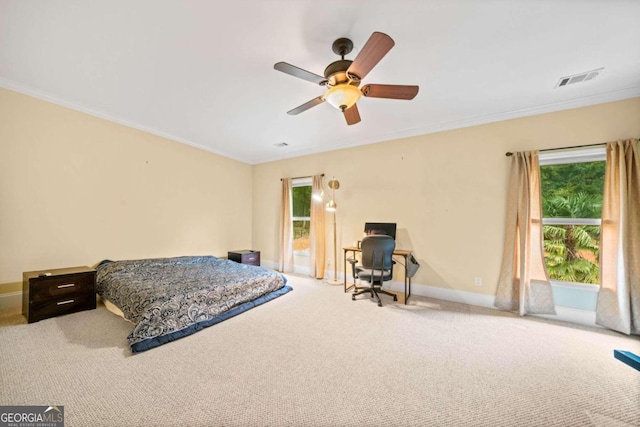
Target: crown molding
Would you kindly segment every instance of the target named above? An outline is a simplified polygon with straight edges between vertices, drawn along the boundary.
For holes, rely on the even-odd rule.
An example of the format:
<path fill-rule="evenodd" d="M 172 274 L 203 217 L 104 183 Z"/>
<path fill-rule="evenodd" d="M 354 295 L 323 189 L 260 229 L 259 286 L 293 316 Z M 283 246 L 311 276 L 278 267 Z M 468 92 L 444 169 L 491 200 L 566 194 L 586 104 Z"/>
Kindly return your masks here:
<path fill-rule="evenodd" d="M 215 150 L 210 147 L 110 114 L 95 110 L 86 106 L 61 99 L 34 88 L 23 85 L 0 77 L 0 87 L 8 89 L 77 111 L 151 134 L 247 164 L 252 165 L 300 157 L 376 143 L 458 129 L 507 120 L 584 107 L 638 97 L 640 97 L 640 86 L 633 87 L 575 99 L 476 117 L 388 133 L 375 138 L 358 139 L 339 143 L 328 143 L 319 147 L 289 151 L 285 155 L 251 158 L 242 158 L 221 150 Z"/>
<path fill-rule="evenodd" d="M 240 158 L 229 153 L 213 149 L 204 145 L 164 132 L 160 131 L 114 115 L 95 110 L 83 105 L 67 101 L 30 87 L 28 87 L 0 77 L 0 87 L 49 102 L 64 107 L 99 118 L 138 130 L 176 142 L 209 152 L 226 158 L 239 161 L 245 163 L 252 164 L 246 159 Z"/>
<path fill-rule="evenodd" d="M 437 124 L 394 132 L 372 139 L 364 139 L 348 141 L 344 143 L 323 145 L 322 148 L 302 149 L 288 152 L 286 156 L 256 159 L 254 164 L 264 163 L 343 149 L 364 145 L 441 132 L 486 124 L 520 118 L 590 106 L 632 98 L 640 97 L 640 85 L 630 88 L 564 101 L 519 109 L 461 120 Z"/>

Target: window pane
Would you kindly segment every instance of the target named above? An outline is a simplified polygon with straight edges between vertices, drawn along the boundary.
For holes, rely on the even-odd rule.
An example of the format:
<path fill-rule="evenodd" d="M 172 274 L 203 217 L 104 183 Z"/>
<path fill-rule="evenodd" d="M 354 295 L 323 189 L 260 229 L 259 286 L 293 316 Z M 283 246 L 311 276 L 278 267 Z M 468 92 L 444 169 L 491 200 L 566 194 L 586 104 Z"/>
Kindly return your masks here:
<path fill-rule="evenodd" d="M 293 231 L 294 235 L 293 250 L 297 252 L 301 251 L 305 251 L 309 250 L 309 238 L 310 220 L 293 220 Z"/>
<path fill-rule="evenodd" d="M 594 161 L 541 166 L 541 181 L 543 212 L 546 224 L 543 228 L 544 240 L 545 264 L 551 280 L 595 284 L 599 284 L 599 247 L 600 225 L 585 225 L 572 224 L 568 220 L 553 222 L 553 218 L 576 219 L 601 219 L 604 185 L 605 161 Z"/>
<path fill-rule="evenodd" d="M 601 161 L 594 162 L 576 163 L 541 166 L 541 182 L 543 209 L 543 217 L 548 218 L 601 218 L 601 213 L 604 185 L 605 162 Z"/>
<path fill-rule="evenodd" d="M 294 218 L 293 223 L 294 240 L 293 244 L 295 252 L 308 251 L 309 249 L 310 212 L 312 187 L 310 185 L 292 186 L 292 209 Z"/>
<path fill-rule="evenodd" d="M 293 217 L 309 217 L 310 215 L 311 194 L 312 186 L 296 186 L 292 188 L 292 203 Z"/>
<path fill-rule="evenodd" d="M 595 284 L 599 284 L 599 248 L 600 226 L 570 225 L 546 225 L 543 228 L 544 240 L 545 263 L 550 279 L 571 282 Z"/>

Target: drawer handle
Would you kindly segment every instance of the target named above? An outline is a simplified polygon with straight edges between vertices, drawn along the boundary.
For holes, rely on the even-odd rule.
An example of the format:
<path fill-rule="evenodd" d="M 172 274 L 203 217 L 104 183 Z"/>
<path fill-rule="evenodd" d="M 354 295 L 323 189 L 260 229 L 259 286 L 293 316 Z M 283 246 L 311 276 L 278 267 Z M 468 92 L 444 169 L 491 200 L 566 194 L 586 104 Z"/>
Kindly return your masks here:
<path fill-rule="evenodd" d="M 63 305 L 69 304 L 74 302 L 74 300 L 73 299 L 69 299 L 71 300 L 67 300 L 58 302 L 57 303 L 58 306 Z"/>
<path fill-rule="evenodd" d="M 73 287 L 76 285 L 73 283 L 68 284 L 58 285 L 57 288 L 60 289 Z"/>

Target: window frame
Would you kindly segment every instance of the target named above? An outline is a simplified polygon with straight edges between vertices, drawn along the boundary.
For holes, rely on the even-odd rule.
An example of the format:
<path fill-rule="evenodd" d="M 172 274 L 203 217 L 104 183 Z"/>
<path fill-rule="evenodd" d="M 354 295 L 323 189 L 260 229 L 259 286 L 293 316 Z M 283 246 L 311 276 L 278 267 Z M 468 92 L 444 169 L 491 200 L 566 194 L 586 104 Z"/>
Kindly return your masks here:
<path fill-rule="evenodd" d="M 293 192 L 293 188 L 298 187 L 305 187 L 307 186 L 312 187 L 313 183 L 313 179 L 310 177 L 305 177 L 303 178 L 296 178 L 292 179 L 292 194 Z M 293 216 L 293 209 L 294 211 L 293 200 L 292 203 L 292 209 L 291 224 L 293 230 L 293 221 L 307 221 L 311 222 L 311 217 L 301 217 Z M 294 255 L 301 256 L 310 256 L 310 249 L 302 251 L 293 251 Z"/>
<path fill-rule="evenodd" d="M 597 147 L 581 148 L 544 152 L 539 152 L 538 156 L 540 169 L 544 166 L 580 163 L 602 161 L 606 162 L 606 146 Z M 601 226 L 601 218 L 550 218 L 542 217 L 542 225 L 592 225 Z M 595 287 L 599 287 L 601 284 L 597 284 L 563 281 L 554 279 L 550 279 L 551 283 L 556 285 L 591 290 Z"/>

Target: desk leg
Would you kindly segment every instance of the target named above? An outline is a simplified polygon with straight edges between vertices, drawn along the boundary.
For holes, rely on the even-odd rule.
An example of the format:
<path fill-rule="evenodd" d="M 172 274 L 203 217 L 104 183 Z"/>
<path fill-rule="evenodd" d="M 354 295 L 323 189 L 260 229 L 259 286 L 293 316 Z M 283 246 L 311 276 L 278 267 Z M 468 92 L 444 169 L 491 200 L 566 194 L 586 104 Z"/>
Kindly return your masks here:
<path fill-rule="evenodd" d="M 405 287 L 404 292 L 404 303 L 406 306 L 408 298 L 407 291 L 407 282 L 408 278 L 407 276 L 408 272 L 407 265 L 407 256 L 405 256 L 404 265 L 405 269 L 404 284 Z"/>
<path fill-rule="evenodd" d="M 346 294 L 347 290 L 347 276 L 346 271 L 347 271 L 346 267 L 347 261 L 346 262 L 347 256 L 347 252 L 345 249 L 343 252 L 343 269 L 344 287 L 344 291 Z"/>
<path fill-rule="evenodd" d="M 405 288 L 404 292 L 405 298 L 404 303 L 406 305 L 411 295 L 411 279 L 408 275 L 408 255 L 404 255 L 405 260 L 404 264 L 405 270 L 404 282 Z"/>
<path fill-rule="evenodd" d="M 355 281 L 354 284 L 348 287 L 347 286 L 347 250 L 344 250 L 343 254 L 343 258 L 344 274 L 343 273 L 344 279 L 344 291 L 345 293 L 349 290 L 355 287 Z M 353 251 L 354 257 L 355 255 L 355 251 Z"/>

